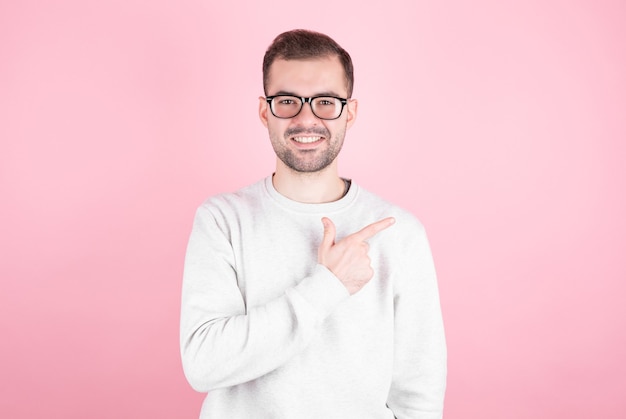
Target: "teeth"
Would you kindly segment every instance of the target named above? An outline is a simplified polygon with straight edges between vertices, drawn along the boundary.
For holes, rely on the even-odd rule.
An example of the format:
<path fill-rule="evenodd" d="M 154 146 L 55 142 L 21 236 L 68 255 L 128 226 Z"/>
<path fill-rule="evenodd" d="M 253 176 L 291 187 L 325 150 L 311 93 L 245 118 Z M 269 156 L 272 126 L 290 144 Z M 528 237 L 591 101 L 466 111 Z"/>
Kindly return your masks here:
<path fill-rule="evenodd" d="M 316 137 L 293 137 L 294 141 L 301 143 L 312 143 L 320 140 L 322 138 L 318 136 L 314 136 Z"/>

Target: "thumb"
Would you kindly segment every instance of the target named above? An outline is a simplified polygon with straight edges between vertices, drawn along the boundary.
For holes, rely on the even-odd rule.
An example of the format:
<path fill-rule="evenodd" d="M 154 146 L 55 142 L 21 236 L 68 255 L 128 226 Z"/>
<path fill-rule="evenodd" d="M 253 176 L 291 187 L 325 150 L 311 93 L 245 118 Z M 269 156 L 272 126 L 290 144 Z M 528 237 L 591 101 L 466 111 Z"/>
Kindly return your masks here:
<path fill-rule="evenodd" d="M 322 223 L 324 227 L 323 238 L 321 243 L 319 247 L 318 258 L 321 258 L 322 254 L 328 250 L 334 245 L 336 232 L 334 224 L 329 218 L 322 218 Z"/>

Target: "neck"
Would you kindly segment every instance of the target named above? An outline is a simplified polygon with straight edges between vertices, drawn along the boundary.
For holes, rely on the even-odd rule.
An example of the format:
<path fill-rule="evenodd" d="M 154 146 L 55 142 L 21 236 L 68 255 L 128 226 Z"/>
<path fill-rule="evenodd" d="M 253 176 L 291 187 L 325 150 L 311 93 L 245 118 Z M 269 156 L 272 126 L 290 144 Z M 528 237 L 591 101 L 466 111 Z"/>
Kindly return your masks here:
<path fill-rule="evenodd" d="M 345 182 L 339 177 L 335 162 L 325 169 L 319 172 L 309 173 L 296 172 L 289 168 L 278 166 L 272 180 L 275 189 L 282 195 L 294 201 L 305 203 L 324 203 L 336 201 L 343 197 L 345 190 Z"/>

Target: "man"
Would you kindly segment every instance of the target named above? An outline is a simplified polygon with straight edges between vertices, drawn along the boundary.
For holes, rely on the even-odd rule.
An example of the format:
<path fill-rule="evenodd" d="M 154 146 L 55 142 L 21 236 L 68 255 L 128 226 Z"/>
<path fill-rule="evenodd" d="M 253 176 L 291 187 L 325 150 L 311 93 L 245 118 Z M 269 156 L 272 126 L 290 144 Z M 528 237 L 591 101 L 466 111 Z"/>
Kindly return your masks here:
<path fill-rule="evenodd" d="M 350 55 L 330 38 L 316 32 L 297 30 L 279 34 L 265 54 L 263 70 L 265 96 L 259 99 L 259 117 L 268 130 L 277 159 L 274 175 L 234 193 L 209 198 L 197 211 L 187 251 L 183 285 L 181 323 L 181 350 L 185 375 L 195 390 L 207 392 L 200 418 L 388 419 L 399 418 L 441 418 L 446 376 L 446 349 L 434 267 L 423 226 L 411 215 L 338 175 L 337 159 L 346 131 L 354 124 L 358 103 L 352 98 L 353 72 Z"/>

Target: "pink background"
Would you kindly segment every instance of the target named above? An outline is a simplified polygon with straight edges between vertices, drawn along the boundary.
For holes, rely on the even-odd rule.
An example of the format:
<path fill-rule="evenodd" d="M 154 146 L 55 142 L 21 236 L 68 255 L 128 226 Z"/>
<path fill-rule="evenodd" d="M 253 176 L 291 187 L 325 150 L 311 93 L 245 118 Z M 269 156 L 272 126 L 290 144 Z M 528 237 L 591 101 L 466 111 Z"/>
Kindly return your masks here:
<path fill-rule="evenodd" d="M 327 32 L 351 52 L 356 66 L 355 96 L 360 100 L 360 113 L 342 154 L 340 173 L 416 213 L 427 226 L 438 270 L 449 348 L 449 380 L 445 415 L 446 419 L 585 418 L 626 418 L 626 312 L 624 301 L 626 278 L 626 4 L 622 1 L 387 1 L 382 4 L 357 1 L 273 2 L 2 0 L 0 7 L 0 331 L 0 418 L 197 418 L 202 396 L 190 389 L 182 375 L 178 349 L 178 315 L 183 258 L 195 208 L 209 195 L 246 185 L 271 173 L 275 160 L 265 131 L 257 117 L 257 97 L 262 94 L 260 66 L 265 47 L 281 31 L 301 26 Z"/>

